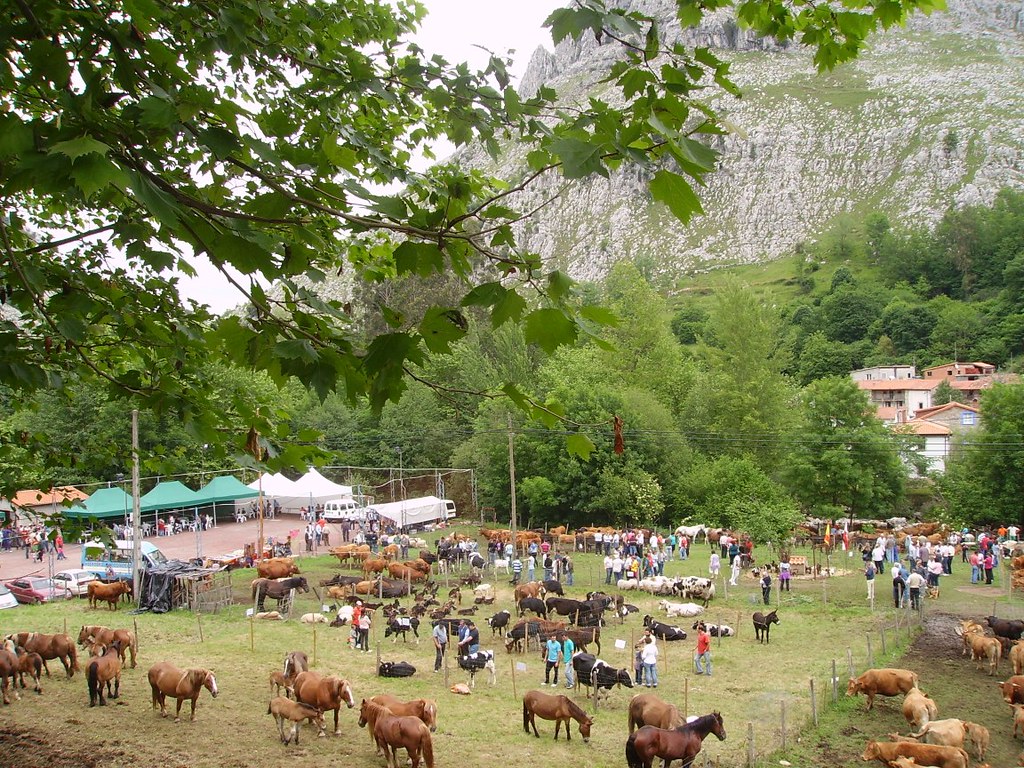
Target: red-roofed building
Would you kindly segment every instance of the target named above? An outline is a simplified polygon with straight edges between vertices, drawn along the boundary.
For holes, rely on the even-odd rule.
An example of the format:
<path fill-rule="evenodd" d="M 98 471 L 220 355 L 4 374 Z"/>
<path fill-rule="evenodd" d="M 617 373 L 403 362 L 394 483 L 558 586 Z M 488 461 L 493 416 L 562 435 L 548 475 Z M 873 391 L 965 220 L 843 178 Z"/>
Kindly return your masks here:
<path fill-rule="evenodd" d="M 921 379 L 901 379 L 897 380 L 856 380 L 859 389 L 868 393 L 870 402 L 878 409 L 880 418 L 889 423 L 904 423 L 914 418 L 918 411 L 931 407 L 932 403 L 931 399 L 933 390 L 938 386 L 939 380 L 928 381 Z"/>
<path fill-rule="evenodd" d="M 918 411 L 916 418 L 897 426 L 900 431 L 922 437 L 925 443 L 919 454 L 928 460 L 928 471 L 944 472 L 946 459 L 949 454 L 953 440 L 967 431 L 975 429 L 980 425 L 980 414 L 977 408 L 957 402 L 952 402 L 946 404 Z"/>
<path fill-rule="evenodd" d="M 73 486 L 55 487 L 47 492 L 36 489 L 22 490 L 17 492 L 11 501 L 20 516 L 33 520 L 39 517 L 50 515 L 63 511 L 69 504 L 84 501 L 89 496 Z"/>

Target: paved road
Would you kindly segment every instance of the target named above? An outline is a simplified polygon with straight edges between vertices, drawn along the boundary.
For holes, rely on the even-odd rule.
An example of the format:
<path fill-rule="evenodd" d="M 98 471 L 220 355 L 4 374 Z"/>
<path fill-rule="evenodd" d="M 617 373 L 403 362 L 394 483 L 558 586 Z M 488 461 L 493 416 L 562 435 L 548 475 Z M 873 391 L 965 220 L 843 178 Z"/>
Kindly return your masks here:
<path fill-rule="evenodd" d="M 233 551 L 243 549 L 247 543 L 256 543 L 258 536 L 258 521 L 253 520 L 242 523 L 221 521 L 213 529 L 199 533 L 188 532 L 167 536 L 145 538 L 171 559 L 189 559 L 197 556 L 201 544 L 201 554 L 207 557 L 223 555 Z M 0 580 L 7 580 L 26 575 L 48 575 L 49 564 L 46 559 L 41 562 L 26 558 L 23 550 L 13 550 L 9 552 L 0 552 Z M 305 524 L 298 515 L 286 513 L 273 520 L 264 520 L 264 535 L 283 542 L 291 532 L 298 531 L 297 537 L 292 540 L 293 553 L 302 556 L 305 546 L 302 534 Z M 66 561 L 54 561 L 54 571 L 81 567 L 81 547 L 77 545 L 65 545 Z M 341 533 L 338 525 L 328 524 L 331 546 L 341 543 Z"/>

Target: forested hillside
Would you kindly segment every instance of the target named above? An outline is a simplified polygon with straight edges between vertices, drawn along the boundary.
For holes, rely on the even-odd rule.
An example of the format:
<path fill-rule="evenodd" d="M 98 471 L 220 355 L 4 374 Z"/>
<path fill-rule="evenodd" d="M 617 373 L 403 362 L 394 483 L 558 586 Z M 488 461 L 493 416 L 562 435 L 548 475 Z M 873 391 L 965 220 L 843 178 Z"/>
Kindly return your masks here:
<path fill-rule="evenodd" d="M 667 523 L 688 517 L 742 527 L 761 539 L 777 537 L 799 514 L 881 516 L 920 511 L 921 499 L 950 515 L 1018 515 L 1013 470 L 1024 429 L 1021 387 L 999 387 L 991 417 L 982 403 L 990 449 L 962 451 L 940 493 L 918 481 L 908 486 L 905 461 L 914 463 L 914 441 L 890 434 L 866 409 L 863 396 L 847 377 L 852 368 L 885 363 L 912 363 L 920 367 L 953 359 L 991 361 L 1004 370 L 1019 370 L 1024 342 L 1024 194 L 1006 189 L 993 204 L 950 211 L 934 229 L 894 227 L 881 216 L 849 221 L 843 229 L 772 267 L 695 278 L 689 291 L 666 290 L 642 265 L 619 263 L 604 281 L 579 286 L 582 300 L 613 312 L 617 321 L 599 340 L 583 341 L 547 357 L 525 342 L 521 329 L 472 318 L 469 336 L 425 368 L 411 371 L 416 379 L 401 399 L 377 416 L 367 407 L 353 408 L 337 395 L 322 402 L 297 382 L 281 392 L 266 379 L 252 379 L 211 362 L 208 373 L 226 405 L 243 389 L 322 449 L 324 462 L 335 465 L 425 467 L 454 466 L 475 468 L 479 502 L 504 516 L 509 508 L 509 423 L 514 435 L 520 511 L 531 524 L 603 521 Z M 75 462 L 56 474 L 26 450 L 19 468 L 26 486 L 107 481 L 126 471 L 127 401 L 112 399 L 96 385 L 80 385 L 12 411 L 4 421 L 6 431 L 31 445 L 71 448 Z M 144 415 L 142 430 L 147 474 L 218 470 L 178 423 Z M 433 301 L 444 286 L 438 283 L 424 296 L 418 283 L 397 281 L 390 289 L 404 304 Z M 532 418 L 510 405 L 507 395 L 524 402 Z M 622 452 L 616 449 L 615 418 L 621 419 Z"/>

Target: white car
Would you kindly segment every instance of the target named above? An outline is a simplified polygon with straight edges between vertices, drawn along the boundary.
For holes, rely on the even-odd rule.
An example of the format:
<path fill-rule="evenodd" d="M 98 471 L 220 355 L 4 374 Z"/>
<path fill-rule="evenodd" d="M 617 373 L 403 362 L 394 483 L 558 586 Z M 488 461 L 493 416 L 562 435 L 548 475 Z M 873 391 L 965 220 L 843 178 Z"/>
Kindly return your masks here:
<path fill-rule="evenodd" d="M 87 571 L 82 569 L 70 569 L 56 573 L 53 577 L 54 586 L 63 586 L 71 596 L 83 596 L 87 594 L 89 582 L 99 580 L 97 574 L 91 571 Z"/>
<path fill-rule="evenodd" d="M 11 590 L 1 583 L 0 584 L 0 609 L 14 608 L 18 606 L 18 602 Z"/>

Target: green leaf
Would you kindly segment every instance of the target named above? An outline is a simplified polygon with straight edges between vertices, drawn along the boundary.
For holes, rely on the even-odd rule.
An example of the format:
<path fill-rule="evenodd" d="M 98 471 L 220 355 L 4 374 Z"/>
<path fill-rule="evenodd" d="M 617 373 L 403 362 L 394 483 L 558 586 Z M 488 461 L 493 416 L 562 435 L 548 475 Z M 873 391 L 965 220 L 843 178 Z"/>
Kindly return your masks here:
<path fill-rule="evenodd" d="M 299 359 L 308 362 L 316 362 L 317 356 L 309 340 L 305 339 L 285 339 L 277 342 L 274 346 L 274 352 L 279 356 L 288 359 Z"/>
<path fill-rule="evenodd" d="M 602 148 L 598 145 L 574 138 L 562 138 L 552 142 L 550 146 L 551 152 L 562 161 L 562 174 L 569 179 L 580 179 L 596 173 L 603 175 L 608 175 L 601 162 Z"/>
<path fill-rule="evenodd" d="M 502 392 L 521 410 L 528 413 L 532 410 L 532 404 L 524 394 L 513 384 L 508 383 L 502 387 Z"/>
<path fill-rule="evenodd" d="M 574 282 L 568 275 L 559 270 L 555 270 L 548 274 L 547 283 L 547 293 L 550 299 L 555 302 L 562 302 L 570 295 Z"/>
<path fill-rule="evenodd" d="M 86 198 L 90 198 L 93 194 L 109 185 L 113 181 L 126 178 L 119 167 L 105 157 L 93 154 L 82 156 L 75 162 L 71 172 L 71 176 Z"/>
<path fill-rule="evenodd" d="M 466 319 L 461 313 L 454 309 L 438 307 L 432 307 L 427 310 L 419 326 L 419 330 L 426 346 L 431 352 L 447 354 L 451 351 L 451 344 L 465 336 L 468 329 L 468 323 Z"/>
<path fill-rule="evenodd" d="M 492 327 L 496 328 L 510 320 L 518 322 L 527 308 L 526 301 L 514 290 L 506 290 L 506 292 L 494 306 L 491 315 Z"/>
<path fill-rule="evenodd" d="M 653 199 L 665 203 L 676 217 L 684 224 L 689 222 L 695 213 L 703 213 L 699 199 L 686 179 L 679 175 L 665 170 L 659 170 L 650 184 Z"/>
<path fill-rule="evenodd" d="M 396 248 L 394 254 L 396 270 L 398 275 L 415 274 L 425 277 L 443 272 L 444 268 L 444 254 L 436 244 L 411 241 L 405 241 Z"/>
<path fill-rule="evenodd" d="M 595 323 L 606 326 L 617 327 L 619 324 L 619 317 L 611 310 L 605 307 L 597 305 L 586 305 L 580 308 L 579 312 L 582 317 Z"/>
<path fill-rule="evenodd" d="M 167 99 L 150 96 L 142 99 L 138 102 L 139 115 L 139 124 L 144 127 L 165 130 L 169 130 L 179 122 L 179 116 L 175 105 Z"/>
<path fill-rule="evenodd" d="M 527 342 L 535 344 L 548 353 L 553 353 L 560 345 L 571 345 L 576 341 L 578 334 L 578 329 L 575 322 L 562 311 L 554 308 L 543 308 L 529 313 L 524 320 L 524 337 Z"/>
<path fill-rule="evenodd" d="M 498 282 L 489 282 L 476 286 L 464 296 L 461 302 L 461 306 L 493 306 L 499 303 L 509 291 Z"/>
<path fill-rule="evenodd" d="M 79 138 L 56 143 L 50 148 L 49 152 L 61 154 L 73 160 L 88 154 L 97 154 L 105 156 L 110 150 L 109 146 L 88 136 L 83 136 Z"/>
<path fill-rule="evenodd" d="M 220 126 L 212 126 L 200 134 L 201 140 L 213 153 L 217 159 L 223 160 L 238 152 L 241 148 L 241 144 L 236 135 Z"/>
<path fill-rule="evenodd" d="M 595 445 L 586 435 L 579 433 L 575 433 L 567 436 L 566 441 L 566 446 L 569 454 L 576 456 L 585 461 L 589 460 L 592 453 L 595 449 Z"/>

